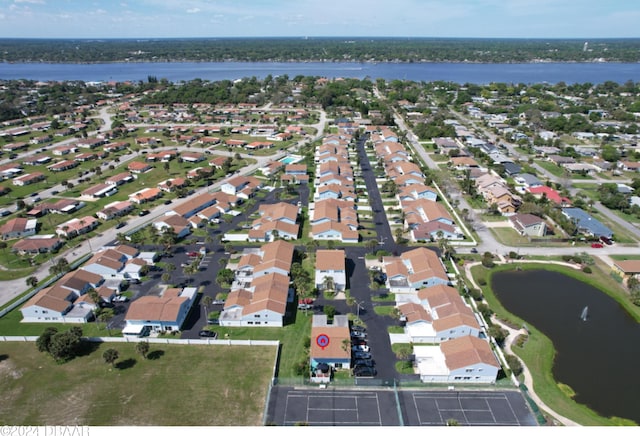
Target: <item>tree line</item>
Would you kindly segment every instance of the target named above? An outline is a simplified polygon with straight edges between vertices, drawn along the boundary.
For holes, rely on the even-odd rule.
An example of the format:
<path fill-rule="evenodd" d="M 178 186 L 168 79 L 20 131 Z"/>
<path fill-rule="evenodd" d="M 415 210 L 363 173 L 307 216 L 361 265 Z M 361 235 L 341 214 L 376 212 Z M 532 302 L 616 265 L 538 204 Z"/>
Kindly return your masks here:
<path fill-rule="evenodd" d="M 358 62 L 485 62 L 494 63 L 527 62 L 542 60 L 558 62 L 587 62 L 603 60 L 610 62 L 637 62 L 640 45 L 640 39 L 596 39 L 587 41 L 575 39 L 507 39 L 473 38 L 395 38 L 335 37 L 289 38 L 202 38 L 137 40 L 131 39 L 92 40 L 78 39 L 24 39 L 8 38 L 0 39 L 0 62 L 48 62 L 71 63 L 114 62 L 203 61 L 215 62 L 230 61 L 325 61 Z M 588 41 L 588 49 L 583 45 Z"/>

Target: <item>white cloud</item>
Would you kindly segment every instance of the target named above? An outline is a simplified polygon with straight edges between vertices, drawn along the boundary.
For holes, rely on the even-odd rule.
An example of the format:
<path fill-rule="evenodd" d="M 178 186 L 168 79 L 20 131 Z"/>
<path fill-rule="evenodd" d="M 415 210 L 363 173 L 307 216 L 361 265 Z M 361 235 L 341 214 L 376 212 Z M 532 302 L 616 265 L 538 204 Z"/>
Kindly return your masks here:
<path fill-rule="evenodd" d="M 14 3 L 21 3 L 38 4 L 45 4 L 45 1 L 43 0 L 14 0 Z"/>
<path fill-rule="evenodd" d="M 201 11 L 201 9 L 197 7 L 192 8 L 188 9 L 185 11 L 190 14 L 197 13 Z"/>

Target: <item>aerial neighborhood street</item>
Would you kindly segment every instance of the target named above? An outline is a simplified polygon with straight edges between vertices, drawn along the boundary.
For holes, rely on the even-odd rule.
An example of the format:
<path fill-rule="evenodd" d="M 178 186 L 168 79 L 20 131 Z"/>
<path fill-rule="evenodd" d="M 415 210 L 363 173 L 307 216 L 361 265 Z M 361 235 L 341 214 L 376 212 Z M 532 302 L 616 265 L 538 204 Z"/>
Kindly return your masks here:
<path fill-rule="evenodd" d="M 412 425 L 579 425 L 580 413 L 557 413 L 557 396 L 542 398 L 531 376 L 540 372 L 514 356 L 513 346 L 528 337 L 528 327 L 509 322 L 500 306 L 489 307 L 492 269 L 555 265 L 591 277 L 604 277 L 629 308 L 639 304 L 640 185 L 635 118 L 596 110 L 582 117 L 569 109 L 587 93 L 548 89 L 487 86 L 472 90 L 451 84 L 446 93 L 433 85 L 319 77 L 237 81 L 228 85 L 246 101 L 212 103 L 175 100 L 170 83 L 116 84 L 68 85 L 79 101 L 69 112 L 5 120 L 0 131 L 3 217 L 0 304 L 0 335 L 4 341 L 41 341 L 46 328 L 83 327 L 83 337 L 104 342 L 268 346 L 279 351 L 265 420 L 279 425 L 336 423 L 295 407 L 297 395 L 311 398 L 328 385 L 350 402 L 340 387 L 367 386 L 392 413 L 345 415 L 345 425 L 396 425 L 404 420 Z M 524 95 L 567 110 L 567 116 L 536 108 L 515 112 Z M 48 85 L 25 82 L 21 92 L 46 94 Z M 576 129 L 545 129 L 577 116 Z M 417 405 L 409 411 L 388 393 L 401 386 L 402 403 Z M 177 88 L 186 95 L 205 85 L 188 82 Z M 631 91 L 617 90 L 615 96 L 632 102 Z M 600 136 L 576 135 L 578 128 L 599 132 Z M 422 393 L 437 399 L 421 402 Z M 331 88 L 331 105 L 324 101 Z"/>

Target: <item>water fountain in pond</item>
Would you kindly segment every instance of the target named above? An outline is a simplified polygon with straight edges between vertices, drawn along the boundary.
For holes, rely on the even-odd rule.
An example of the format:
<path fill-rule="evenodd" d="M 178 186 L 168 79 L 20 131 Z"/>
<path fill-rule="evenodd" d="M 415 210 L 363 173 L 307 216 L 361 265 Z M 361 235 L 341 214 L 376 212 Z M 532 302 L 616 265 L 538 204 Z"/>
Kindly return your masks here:
<path fill-rule="evenodd" d="M 588 306 L 585 306 L 583 310 L 582 311 L 580 318 L 582 321 L 586 321 L 588 316 Z"/>

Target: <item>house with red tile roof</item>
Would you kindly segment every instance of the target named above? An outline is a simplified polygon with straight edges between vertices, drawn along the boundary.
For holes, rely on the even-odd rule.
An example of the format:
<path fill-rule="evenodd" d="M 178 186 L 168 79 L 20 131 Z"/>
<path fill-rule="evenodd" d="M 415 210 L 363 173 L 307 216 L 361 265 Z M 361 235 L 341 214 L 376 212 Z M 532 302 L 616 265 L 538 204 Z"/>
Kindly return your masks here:
<path fill-rule="evenodd" d="M 338 240 L 342 242 L 358 242 L 359 238 L 358 227 L 358 220 L 354 202 L 330 198 L 314 202 L 313 208 L 310 212 L 311 231 L 313 239 L 326 240 Z"/>
<path fill-rule="evenodd" d="M 119 185 L 133 181 L 135 178 L 131 173 L 127 172 L 123 172 L 110 177 L 104 182 L 108 184 Z"/>
<path fill-rule="evenodd" d="M 167 288 L 160 296 L 152 295 L 146 295 L 132 301 L 125 316 L 126 327 L 122 330 L 124 335 L 139 335 L 145 329 L 151 331 L 160 333 L 165 332 L 180 331 L 198 295 L 198 289 L 195 287 L 186 287 L 184 288 Z"/>
<path fill-rule="evenodd" d="M 426 383 L 471 384 L 494 384 L 501 366 L 488 341 L 474 336 L 464 336 L 441 343 L 438 347 L 419 345 L 413 347 L 416 365 L 422 382 Z"/>
<path fill-rule="evenodd" d="M 328 289 L 336 291 L 343 291 L 346 287 L 346 258 L 345 251 L 340 249 L 316 249 L 315 276 L 315 287 L 319 290 L 324 290 Z"/>
<path fill-rule="evenodd" d="M 151 165 L 144 162 L 134 161 L 130 163 L 129 163 L 127 167 L 129 171 L 135 174 L 141 174 L 149 171 L 155 168 Z"/>
<path fill-rule="evenodd" d="M 148 202 L 153 201 L 159 198 L 163 195 L 161 189 L 155 187 L 153 188 L 145 188 L 129 195 L 129 201 L 133 202 L 139 205 Z"/>
<path fill-rule="evenodd" d="M 20 238 L 35 235 L 37 228 L 37 219 L 31 219 L 18 217 L 9 220 L 0 227 L 0 235 L 2 236 L 2 240 L 7 240 Z"/>
<path fill-rule="evenodd" d="M 388 287 L 392 293 L 412 293 L 424 287 L 428 287 L 440 284 L 447 285 L 451 282 L 443 264 L 435 252 L 425 247 L 420 247 L 415 249 L 408 251 L 399 256 L 383 258 L 384 266 L 387 276 Z"/>
<path fill-rule="evenodd" d="M 98 218 L 106 221 L 112 219 L 122 216 L 126 215 L 132 211 L 134 207 L 131 201 L 116 201 L 106 205 L 103 209 L 97 212 L 96 215 Z"/>
<path fill-rule="evenodd" d="M 285 202 L 271 204 L 264 204 L 260 206 L 258 212 L 261 216 L 252 222 L 252 227 L 248 234 L 249 241 L 267 241 L 274 240 L 276 237 L 286 239 L 298 239 L 299 226 L 296 222 L 298 213 L 298 207 Z"/>
<path fill-rule="evenodd" d="M 118 192 L 117 186 L 110 184 L 104 183 L 100 183 L 84 190 L 81 194 L 82 196 L 94 198 L 100 198 L 109 196 L 113 195 Z"/>
<path fill-rule="evenodd" d="M 16 186 L 24 186 L 42 181 L 46 178 L 44 174 L 40 172 L 34 172 L 32 173 L 26 174 L 17 177 L 13 179 L 12 183 Z"/>
<path fill-rule="evenodd" d="M 311 330 L 311 343 L 309 352 L 311 375 L 311 381 L 318 383 L 328 383 L 331 379 L 331 373 L 334 371 L 342 371 L 351 369 L 351 352 L 349 348 L 343 346 L 344 341 L 351 343 L 349 323 L 347 315 L 334 315 L 332 323 L 328 322 L 327 315 L 321 314 L 314 314 L 312 319 Z M 323 340 L 317 340 L 326 336 L 328 339 L 325 346 Z"/>
<path fill-rule="evenodd" d="M 41 253 L 45 253 L 54 252 L 60 248 L 62 244 L 62 240 L 51 235 L 35 235 L 37 236 L 27 237 L 16 242 L 12 247 L 12 252 L 17 253 L 20 255 L 33 255 Z"/>
<path fill-rule="evenodd" d="M 58 225 L 56 228 L 56 234 L 62 237 L 68 238 L 72 238 L 77 236 L 81 234 L 88 233 L 99 225 L 99 221 L 92 216 L 86 216 L 79 218 L 74 218 L 68 221 Z"/>
<path fill-rule="evenodd" d="M 172 229 L 178 239 L 183 238 L 190 234 L 193 227 L 192 223 L 187 219 L 179 215 L 172 214 L 168 215 L 165 215 L 158 218 L 152 224 L 158 233 L 162 233 L 166 231 L 166 229 Z"/>
<path fill-rule="evenodd" d="M 247 199 L 253 196 L 258 189 L 262 186 L 262 182 L 258 178 L 251 176 L 237 176 L 230 179 L 221 186 L 221 191 L 227 194 L 236 196 L 240 198 Z"/>
<path fill-rule="evenodd" d="M 268 273 L 253 278 L 249 289 L 237 289 L 229 293 L 219 320 L 221 326 L 230 327 L 282 327 L 284 323 L 284 316 L 286 312 L 287 300 L 290 294 L 289 285 L 290 280 L 288 276 L 276 273 Z"/>

